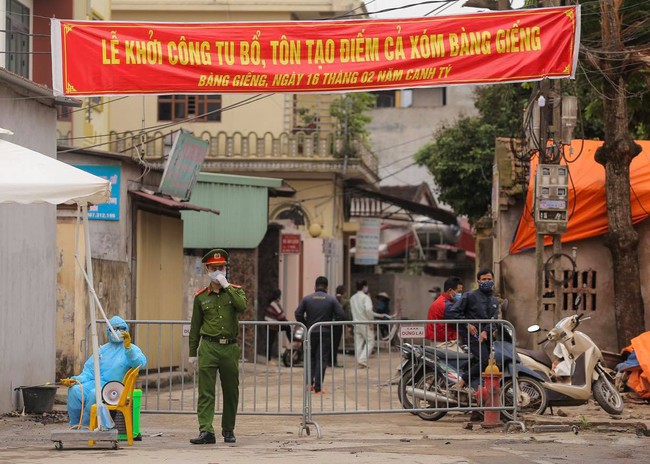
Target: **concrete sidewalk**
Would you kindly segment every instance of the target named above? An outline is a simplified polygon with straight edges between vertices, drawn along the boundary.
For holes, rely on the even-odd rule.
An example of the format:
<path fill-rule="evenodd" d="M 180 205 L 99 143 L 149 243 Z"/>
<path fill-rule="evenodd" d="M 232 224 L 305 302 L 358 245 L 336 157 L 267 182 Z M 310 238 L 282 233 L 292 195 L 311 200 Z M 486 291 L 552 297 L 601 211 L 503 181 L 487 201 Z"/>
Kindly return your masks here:
<path fill-rule="evenodd" d="M 619 446 L 629 450 L 638 448 L 640 453 L 650 442 L 644 434 L 650 424 L 650 406 L 626 403 L 626 410 L 620 418 L 612 418 L 594 404 L 563 409 L 565 417 L 547 415 L 526 417 L 528 432 L 513 431 L 505 434 L 502 428 L 484 429 L 474 422 L 469 429 L 469 414 L 450 413 L 438 422 L 426 422 L 409 413 L 315 416 L 314 420 L 321 426 L 322 438 L 318 439 L 312 426 L 310 435 L 299 436 L 300 417 L 239 415 L 236 429 L 237 445 L 191 445 L 188 440 L 198 434 L 196 418 L 192 415 L 166 414 L 142 414 L 141 419 L 142 440 L 129 447 L 121 441 L 119 450 L 111 450 L 107 443 L 90 447 L 85 443 L 64 443 L 64 450 L 56 451 L 50 439 L 50 433 L 67 429 L 67 423 L 44 424 L 37 421 L 44 416 L 6 416 L 0 419 L 0 463 L 14 464 L 43 462 L 74 464 L 101 459 L 102 464 L 127 461 L 137 463 L 161 462 L 176 463 L 244 464 L 273 462 L 311 464 L 338 462 L 342 463 L 371 464 L 399 462 L 426 463 L 453 463 L 484 462 L 517 463 L 540 462 L 533 456 L 540 443 L 567 442 L 576 450 L 576 461 L 569 459 L 571 453 L 564 450 L 564 462 L 584 462 L 585 453 L 593 452 L 592 464 L 608 456 L 604 451 L 594 452 L 594 446 Z M 533 433 L 532 424 L 578 424 L 580 433 Z M 219 429 L 220 417 L 215 416 L 215 429 Z M 520 457 L 531 452 L 531 461 Z"/>

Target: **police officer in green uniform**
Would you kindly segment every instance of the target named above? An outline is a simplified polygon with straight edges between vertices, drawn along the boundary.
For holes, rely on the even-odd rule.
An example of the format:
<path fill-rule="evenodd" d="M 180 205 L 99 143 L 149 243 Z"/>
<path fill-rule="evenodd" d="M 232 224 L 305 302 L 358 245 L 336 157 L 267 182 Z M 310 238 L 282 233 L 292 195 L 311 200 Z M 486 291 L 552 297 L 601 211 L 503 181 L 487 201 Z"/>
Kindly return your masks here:
<path fill-rule="evenodd" d="M 228 253 L 221 249 L 213 249 L 201 259 L 211 280 L 211 284 L 195 294 L 189 339 L 189 363 L 196 369 L 198 364 L 198 394 L 197 411 L 200 433 L 198 437 L 190 440 L 191 444 L 211 444 L 216 443 L 213 425 L 215 402 L 215 389 L 217 370 L 220 374 L 223 397 L 222 434 L 225 443 L 235 443 L 236 439 L 234 433 L 239 394 L 239 364 L 240 350 L 236 338 L 238 334 L 238 315 L 247 309 L 247 298 L 242 288 L 227 281 L 226 272 Z"/>

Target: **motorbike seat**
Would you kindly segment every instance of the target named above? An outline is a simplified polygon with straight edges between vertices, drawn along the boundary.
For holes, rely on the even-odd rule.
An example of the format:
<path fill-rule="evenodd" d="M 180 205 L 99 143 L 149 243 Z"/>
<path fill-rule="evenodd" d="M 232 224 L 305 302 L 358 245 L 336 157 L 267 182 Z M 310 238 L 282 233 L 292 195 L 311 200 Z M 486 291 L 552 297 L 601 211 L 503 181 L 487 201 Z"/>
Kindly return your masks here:
<path fill-rule="evenodd" d="M 461 360 L 465 360 L 470 359 L 471 355 L 472 354 L 459 351 L 442 349 L 438 348 L 431 348 L 426 351 L 434 355 L 437 357 L 443 359 L 455 360 L 456 359 Z"/>
<path fill-rule="evenodd" d="M 548 355 L 544 351 L 540 350 L 532 350 L 520 348 L 517 348 L 517 352 L 528 356 L 536 361 L 540 362 L 540 363 L 550 367 L 552 364 L 552 362 Z"/>

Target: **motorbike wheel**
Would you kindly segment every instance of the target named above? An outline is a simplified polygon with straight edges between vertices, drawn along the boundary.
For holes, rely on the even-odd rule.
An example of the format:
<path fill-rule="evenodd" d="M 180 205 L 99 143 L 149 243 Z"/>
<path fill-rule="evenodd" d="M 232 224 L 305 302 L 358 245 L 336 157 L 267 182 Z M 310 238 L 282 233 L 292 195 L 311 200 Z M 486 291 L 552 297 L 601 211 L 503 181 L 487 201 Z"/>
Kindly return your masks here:
<path fill-rule="evenodd" d="M 534 379 L 526 377 L 520 377 L 518 380 L 518 388 L 526 399 L 526 404 L 522 404 L 518 403 L 518 413 L 542 415 L 547 407 L 547 398 L 546 391 L 541 383 Z M 507 406 L 512 406 L 514 391 L 512 377 L 503 384 L 501 398 L 502 405 Z M 511 411 L 501 411 L 502 419 L 509 420 L 513 420 L 513 415 Z"/>
<path fill-rule="evenodd" d="M 440 392 L 445 387 L 445 379 L 440 375 L 436 376 L 436 372 L 427 372 L 425 376 L 421 377 L 415 384 L 415 388 L 433 392 Z M 448 413 L 445 411 L 433 411 L 429 412 L 423 411 L 419 411 L 415 413 L 423 420 L 432 421 L 436 421 L 444 417 Z M 430 402 L 424 399 L 415 399 L 414 397 L 415 407 L 420 408 L 434 407 L 436 402 Z"/>
<path fill-rule="evenodd" d="M 406 390 L 407 386 L 412 386 L 415 381 L 416 383 L 418 379 L 417 375 L 413 376 L 412 368 L 407 370 L 403 371 L 399 382 L 397 392 L 399 400 L 402 405 L 404 409 L 411 410 L 413 409 L 413 404 L 409 395 Z M 417 412 L 411 411 L 412 414 L 417 414 Z"/>
<path fill-rule="evenodd" d="M 592 387 L 592 392 L 595 400 L 596 400 L 603 410 L 612 415 L 618 415 L 622 414 L 624 407 L 623 399 L 616 388 L 603 370 L 599 369 L 599 377 Z"/>
<path fill-rule="evenodd" d="M 288 349 L 284 351 L 282 357 L 282 361 L 285 367 L 298 366 L 302 361 L 302 353 L 298 350 L 294 350 Z"/>

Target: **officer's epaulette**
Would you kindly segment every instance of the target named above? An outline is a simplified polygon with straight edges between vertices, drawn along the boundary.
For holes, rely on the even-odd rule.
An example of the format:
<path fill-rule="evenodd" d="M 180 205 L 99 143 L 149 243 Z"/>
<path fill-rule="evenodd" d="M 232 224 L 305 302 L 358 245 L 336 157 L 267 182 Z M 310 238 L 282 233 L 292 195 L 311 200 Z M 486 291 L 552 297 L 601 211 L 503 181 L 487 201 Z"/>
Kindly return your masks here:
<path fill-rule="evenodd" d="M 206 287 L 196 292 L 194 296 L 197 296 L 202 293 L 206 291 L 209 287 L 206 286 Z"/>

